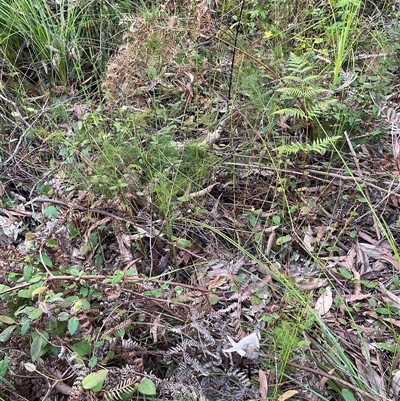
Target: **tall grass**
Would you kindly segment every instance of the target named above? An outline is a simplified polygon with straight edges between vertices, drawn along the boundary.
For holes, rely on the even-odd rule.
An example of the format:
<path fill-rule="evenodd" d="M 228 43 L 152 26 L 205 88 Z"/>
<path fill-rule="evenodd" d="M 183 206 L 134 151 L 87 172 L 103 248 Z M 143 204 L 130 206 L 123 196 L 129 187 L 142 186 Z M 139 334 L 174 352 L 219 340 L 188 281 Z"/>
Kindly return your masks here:
<path fill-rule="evenodd" d="M 103 58 L 104 53 L 111 52 L 111 43 L 109 39 L 115 34 L 118 28 L 118 20 L 122 17 L 123 9 L 128 5 L 124 1 L 117 4 L 86 0 L 76 1 L 64 0 L 53 2 L 42 0 L 13 0 L 1 2 L 0 11 L 0 56 L 13 65 L 21 76 L 33 74 L 33 79 L 37 85 L 45 90 L 52 86 L 61 86 L 70 85 L 84 78 L 88 71 L 92 74 L 105 63 Z"/>
<path fill-rule="evenodd" d="M 340 71 L 347 57 L 351 55 L 352 50 L 357 43 L 357 37 L 359 36 L 356 29 L 357 16 L 360 10 L 362 4 L 362 0 L 330 0 L 329 2 L 331 6 L 334 23 L 330 26 L 331 40 L 332 47 L 334 51 L 334 81 L 336 81 L 340 74 Z"/>

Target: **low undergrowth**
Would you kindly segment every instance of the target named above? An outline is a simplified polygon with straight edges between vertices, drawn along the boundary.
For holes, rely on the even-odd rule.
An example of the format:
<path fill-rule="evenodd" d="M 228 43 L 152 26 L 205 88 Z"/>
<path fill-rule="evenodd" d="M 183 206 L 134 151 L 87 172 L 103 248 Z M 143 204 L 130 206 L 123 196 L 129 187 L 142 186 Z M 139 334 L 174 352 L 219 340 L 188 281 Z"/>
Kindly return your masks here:
<path fill-rule="evenodd" d="M 58 2 L 14 0 L 0 7 L 1 107 L 0 157 L 1 201 L 0 228 L 0 300 L 0 398 L 14 400 L 118 400 L 123 399 L 202 400 L 395 400 L 399 393 L 398 361 L 399 291 L 399 151 L 397 99 L 398 6 L 392 2 L 381 4 L 360 1 L 288 2 L 225 1 L 143 2 L 134 7 L 130 2 Z"/>

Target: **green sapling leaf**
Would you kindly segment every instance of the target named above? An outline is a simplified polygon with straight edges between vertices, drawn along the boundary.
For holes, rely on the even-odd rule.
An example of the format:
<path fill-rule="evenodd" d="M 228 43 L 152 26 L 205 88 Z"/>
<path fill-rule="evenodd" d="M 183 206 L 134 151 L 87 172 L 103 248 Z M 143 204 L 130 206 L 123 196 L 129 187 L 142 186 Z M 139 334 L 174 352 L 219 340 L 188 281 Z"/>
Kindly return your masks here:
<path fill-rule="evenodd" d="M 57 217 L 58 213 L 58 212 L 57 208 L 54 205 L 50 205 L 44 209 L 44 215 L 49 219 Z"/>
<path fill-rule="evenodd" d="M 144 378 L 141 382 L 138 387 L 138 391 L 143 394 L 146 395 L 155 395 L 156 393 L 156 387 L 154 383 L 149 379 L 148 378 Z"/>
<path fill-rule="evenodd" d="M 4 331 L 3 330 L 0 334 L 0 342 L 4 342 L 8 341 L 12 333 L 16 327 L 15 325 L 7 327 Z"/>
<path fill-rule="evenodd" d="M 41 354 L 42 348 L 43 348 L 45 344 L 45 340 L 44 339 L 41 335 L 37 335 L 32 341 L 30 349 L 31 358 L 34 363 L 37 360 Z"/>
<path fill-rule="evenodd" d="M 350 390 L 346 389 L 342 389 L 342 390 L 341 394 L 345 401 L 356 401 L 356 399 L 354 395 Z"/>
<path fill-rule="evenodd" d="M 9 364 L 8 361 L 7 357 L 4 358 L 4 359 L 0 361 L 0 377 L 5 377 L 6 373 L 7 373 Z"/>
<path fill-rule="evenodd" d="M 79 320 L 76 316 L 72 317 L 68 320 L 68 330 L 72 336 L 73 335 L 74 335 L 77 330 L 79 326 Z"/>
<path fill-rule="evenodd" d="M 82 381 L 82 387 L 85 389 L 92 389 L 93 391 L 99 391 L 104 382 L 108 372 L 107 368 L 87 375 Z M 98 390 L 97 389 L 100 385 L 100 389 Z"/>

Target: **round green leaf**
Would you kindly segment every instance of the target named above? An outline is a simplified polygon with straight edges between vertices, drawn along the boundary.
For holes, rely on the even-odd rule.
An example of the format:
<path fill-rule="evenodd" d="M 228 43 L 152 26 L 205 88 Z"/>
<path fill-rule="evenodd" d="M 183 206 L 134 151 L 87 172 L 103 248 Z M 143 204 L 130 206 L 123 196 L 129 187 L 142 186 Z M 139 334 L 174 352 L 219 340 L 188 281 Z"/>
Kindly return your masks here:
<path fill-rule="evenodd" d="M 52 267 L 53 265 L 52 261 L 51 260 L 48 255 L 44 252 L 40 252 L 37 256 L 36 254 L 36 260 L 40 263 L 47 267 Z"/>
<path fill-rule="evenodd" d="M 86 341 L 81 341 L 74 344 L 71 346 L 72 350 L 82 357 L 91 353 L 91 348 L 90 344 Z"/>
<path fill-rule="evenodd" d="M 92 356 L 89 361 L 88 363 L 88 367 L 92 368 L 96 366 L 98 361 L 98 358 L 96 356 Z"/>
<path fill-rule="evenodd" d="M 344 268 L 339 268 L 339 271 L 341 275 L 345 278 L 350 280 L 351 279 L 353 278 L 353 274 L 348 270 Z"/>
<path fill-rule="evenodd" d="M 156 393 L 156 387 L 154 383 L 149 379 L 148 378 L 144 378 L 141 382 L 138 387 L 138 391 L 143 394 L 146 395 L 155 395 Z"/>
<path fill-rule="evenodd" d="M 209 301 L 211 305 L 215 305 L 219 302 L 219 298 L 220 299 L 218 295 L 211 294 L 208 298 L 209 298 Z"/>
<path fill-rule="evenodd" d="M 29 312 L 29 317 L 31 320 L 35 320 L 39 318 L 43 313 L 43 310 L 39 308 L 35 308 L 30 314 Z"/>
<path fill-rule="evenodd" d="M 53 218 L 57 217 L 58 213 L 58 211 L 56 207 L 52 205 L 50 205 L 44 209 L 44 215 L 48 218 Z"/>
<path fill-rule="evenodd" d="M 6 356 L 4 359 L 0 361 L 0 377 L 5 377 L 6 373 L 7 373 L 9 364 L 8 362 L 8 358 Z"/>
<path fill-rule="evenodd" d="M 290 235 L 286 235 L 286 236 L 279 237 L 276 241 L 276 245 L 281 246 L 279 245 L 283 245 L 291 241 L 291 237 Z"/>
<path fill-rule="evenodd" d="M 272 220 L 275 225 L 280 225 L 281 221 L 281 219 L 279 215 L 276 215 L 272 217 Z"/>
<path fill-rule="evenodd" d="M 60 312 L 58 316 L 58 320 L 61 321 L 66 321 L 68 320 L 70 316 L 69 313 L 64 311 L 65 312 Z"/>
<path fill-rule="evenodd" d="M 184 248 L 190 248 L 192 246 L 192 242 L 188 240 L 181 238 L 177 240 L 177 245 Z"/>

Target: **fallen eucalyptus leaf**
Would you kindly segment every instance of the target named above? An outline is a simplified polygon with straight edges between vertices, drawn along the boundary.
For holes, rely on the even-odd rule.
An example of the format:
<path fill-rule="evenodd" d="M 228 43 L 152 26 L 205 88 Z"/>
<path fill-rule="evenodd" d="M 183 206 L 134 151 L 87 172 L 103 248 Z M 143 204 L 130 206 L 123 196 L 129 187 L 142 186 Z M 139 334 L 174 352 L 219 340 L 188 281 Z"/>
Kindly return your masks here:
<path fill-rule="evenodd" d="M 332 294 L 331 289 L 330 287 L 326 287 L 325 292 L 320 296 L 316 302 L 315 307 L 316 312 L 321 316 L 327 313 L 330 309 L 332 305 L 333 300 L 332 299 Z"/>

